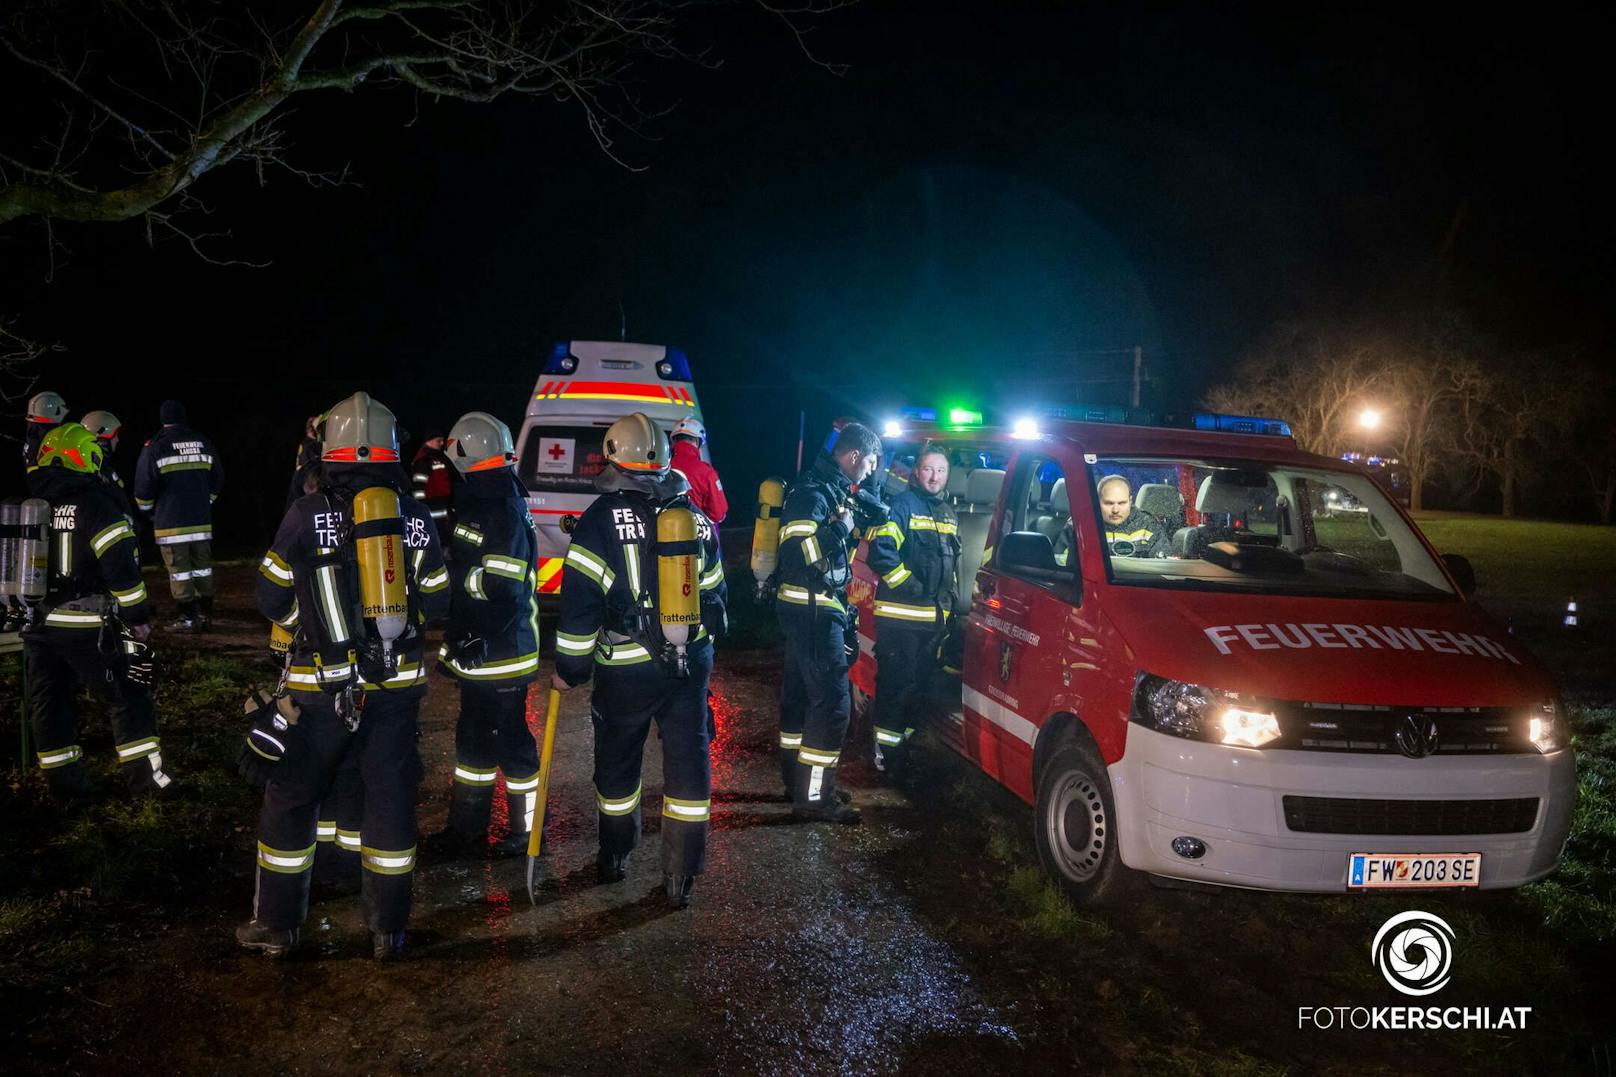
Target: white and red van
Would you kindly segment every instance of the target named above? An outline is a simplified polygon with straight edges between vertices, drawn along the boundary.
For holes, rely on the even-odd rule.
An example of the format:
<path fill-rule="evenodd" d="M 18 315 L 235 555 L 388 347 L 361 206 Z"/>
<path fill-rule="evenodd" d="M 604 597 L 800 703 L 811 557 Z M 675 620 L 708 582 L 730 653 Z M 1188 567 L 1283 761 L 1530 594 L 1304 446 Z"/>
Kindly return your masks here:
<path fill-rule="evenodd" d="M 1542 665 L 1471 600 L 1474 576 L 1464 557 L 1437 554 L 1405 513 L 1361 467 L 1299 451 L 1283 422 L 1198 414 L 1191 429 L 1045 419 L 1015 430 L 935 435 L 982 464 L 949 477 L 968 563 L 977 565 L 966 630 L 960 709 L 941 728 L 948 743 L 1035 808 L 1037 845 L 1044 865 L 1080 901 L 1102 901 L 1126 869 L 1182 880 L 1283 891 L 1520 886 L 1553 870 L 1569 831 L 1576 792 L 1574 759 L 1554 683 Z M 861 557 L 854 567 L 865 647 L 852 676 L 861 691 L 874 694 L 872 575 Z M 1137 516 L 1126 540 L 1103 521 L 1097 488 L 1103 479 L 1115 500 L 1121 478 Z M 979 549 L 963 521 L 983 513 Z"/>
<path fill-rule="evenodd" d="M 527 498 L 538 536 L 538 590 L 541 595 L 558 595 L 571 526 L 596 497 L 593 480 L 606 464 L 602 449 L 605 430 L 620 417 L 641 411 L 667 432 L 682 418 L 702 418 L 688 359 L 681 349 L 649 344 L 570 340 L 553 346 L 528 402 L 517 442 L 517 473 L 528 491 Z"/>

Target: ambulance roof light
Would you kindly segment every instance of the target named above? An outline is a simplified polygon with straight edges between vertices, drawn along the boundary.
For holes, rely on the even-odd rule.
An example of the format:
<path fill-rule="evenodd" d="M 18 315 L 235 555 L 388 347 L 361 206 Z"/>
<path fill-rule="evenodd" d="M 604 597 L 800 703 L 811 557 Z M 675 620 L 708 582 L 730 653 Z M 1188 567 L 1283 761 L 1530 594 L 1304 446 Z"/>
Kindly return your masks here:
<path fill-rule="evenodd" d="M 570 345 L 566 342 L 558 342 L 552 348 L 542 372 L 545 375 L 570 375 L 576 371 L 578 364 L 578 358 L 570 353 Z"/>
<path fill-rule="evenodd" d="M 1014 421 L 1012 433 L 1012 437 L 1018 439 L 1036 439 L 1040 433 L 1037 421 L 1031 417 L 1020 417 Z"/>
<path fill-rule="evenodd" d="M 688 359 L 682 349 L 668 346 L 665 350 L 665 356 L 656 366 L 657 374 L 664 380 L 671 380 L 688 382 L 692 381 L 692 377 Z"/>
<path fill-rule="evenodd" d="M 981 425 L 983 420 L 982 413 L 977 410 L 959 407 L 953 407 L 948 410 L 950 425 L 959 426 L 966 426 Z"/>
<path fill-rule="evenodd" d="M 1212 431 L 1290 437 L 1292 432 L 1288 423 L 1281 419 L 1201 412 L 1193 414 L 1194 429 Z"/>

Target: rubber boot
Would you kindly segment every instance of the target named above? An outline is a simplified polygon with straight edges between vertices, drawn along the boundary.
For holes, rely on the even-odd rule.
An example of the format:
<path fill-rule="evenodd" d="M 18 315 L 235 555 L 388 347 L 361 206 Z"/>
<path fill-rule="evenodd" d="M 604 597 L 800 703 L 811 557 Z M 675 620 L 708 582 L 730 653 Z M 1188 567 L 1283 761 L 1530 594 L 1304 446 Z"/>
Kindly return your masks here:
<path fill-rule="evenodd" d="M 663 877 L 665 893 L 670 907 L 677 910 L 687 908 L 690 902 L 696 876 L 683 874 L 665 873 Z"/>
<path fill-rule="evenodd" d="M 197 600 L 196 627 L 197 631 L 205 631 L 210 628 L 213 616 L 214 600 L 212 596 L 207 597 L 201 597 Z"/>
<path fill-rule="evenodd" d="M 480 851 L 486 842 L 492 807 L 493 785 L 470 785 L 457 781 L 452 786 L 450 807 L 445 828 L 424 838 L 421 843 L 422 852 L 434 857 L 443 858 L 472 855 Z"/>
<path fill-rule="evenodd" d="M 121 768 L 127 787 L 132 794 L 159 794 L 173 785 L 172 777 L 163 769 L 160 753 L 154 753 L 122 764 Z"/>
<path fill-rule="evenodd" d="M 402 930 L 394 932 L 372 932 L 373 956 L 377 961 L 395 961 L 404 958 L 406 942 L 406 932 Z"/>
<path fill-rule="evenodd" d="M 791 808 L 793 815 L 809 821 L 845 824 L 856 824 L 861 820 L 859 811 L 845 803 L 837 794 L 836 783 L 837 767 L 816 767 L 798 761 Z"/>
<path fill-rule="evenodd" d="M 781 779 L 785 795 L 788 800 L 793 799 L 797 768 L 797 748 L 782 748 L 778 752 Z"/>
<path fill-rule="evenodd" d="M 507 857 L 526 854 L 531 833 L 527 813 L 529 794 L 507 794 L 507 815 L 510 822 L 509 831 L 506 837 L 489 845 L 490 856 Z M 550 837 L 547 816 L 541 837 L 541 855 L 548 850 Z"/>
<path fill-rule="evenodd" d="M 193 631 L 197 629 L 199 613 L 195 600 L 178 602 L 177 617 L 167 625 L 170 629 L 182 631 Z"/>
<path fill-rule="evenodd" d="M 244 948 L 259 951 L 274 959 L 284 957 L 297 947 L 300 940 L 300 928 L 277 930 L 266 927 L 254 919 L 238 926 L 235 932 L 236 943 Z"/>
<path fill-rule="evenodd" d="M 602 850 L 597 853 L 597 883 L 602 884 L 621 882 L 626 876 L 626 868 L 627 854 L 613 854 Z"/>

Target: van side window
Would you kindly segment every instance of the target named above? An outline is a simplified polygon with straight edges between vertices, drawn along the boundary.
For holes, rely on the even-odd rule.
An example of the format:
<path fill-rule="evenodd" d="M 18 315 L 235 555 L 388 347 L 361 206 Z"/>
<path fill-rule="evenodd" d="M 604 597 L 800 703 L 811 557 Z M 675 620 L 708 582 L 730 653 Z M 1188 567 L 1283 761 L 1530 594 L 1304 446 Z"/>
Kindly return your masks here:
<path fill-rule="evenodd" d="M 1070 564 L 1074 543 L 1070 502 L 1064 470 L 1055 459 L 1045 456 L 1022 457 L 1018 464 L 1011 494 L 1007 499 L 1001 537 L 1008 532 L 1031 532 L 1045 536 L 1050 543 L 1058 567 Z"/>

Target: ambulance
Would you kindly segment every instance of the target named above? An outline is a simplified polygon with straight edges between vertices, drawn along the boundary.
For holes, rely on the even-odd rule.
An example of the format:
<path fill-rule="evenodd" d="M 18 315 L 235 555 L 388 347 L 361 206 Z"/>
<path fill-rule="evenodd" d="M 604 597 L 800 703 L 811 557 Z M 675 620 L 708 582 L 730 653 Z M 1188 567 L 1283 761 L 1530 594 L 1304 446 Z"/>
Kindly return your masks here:
<path fill-rule="evenodd" d="M 647 344 L 592 341 L 555 343 L 536 382 L 517 441 L 517 474 L 523 483 L 538 538 L 538 592 L 552 602 L 559 593 L 571 527 L 596 497 L 593 480 L 606 465 L 602 445 L 606 429 L 620 417 L 641 411 L 667 432 L 683 418 L 703 419 L 687 356 L 678 348 Z"/>
<path fill-rule="evenodd" d="M 1473 602 L 1474 572 L 1462 555 L 1437 553 L 1394 499 L 1361 466 L 1300 451 L 1281 421 L 1205 414 L 1173 426 L 1130 425 L 1126 412 L 1098 409 L 1075 418 L 1020 420 L 1012 430 L 936 435 L 968 463 L 948 480 L 972 579 L 958 708 L 939 725 L 944 741 L 1033 807 L 1038 857 L 1078 902 L 1104 903 L 1133 872 L 1201 884 L 1296 892 L 1516 888 L 1552 872 L 1568 835 L 1576 796 L 1575 765 L 1562 705 L 1546 668 Z M 851 591 L 861 608 L 861 652 L 852 677 L 861 694 L 875 694 L 873 578 L 861 550 Z M 979 518 L 980 549 L 964 521 Z"/>

